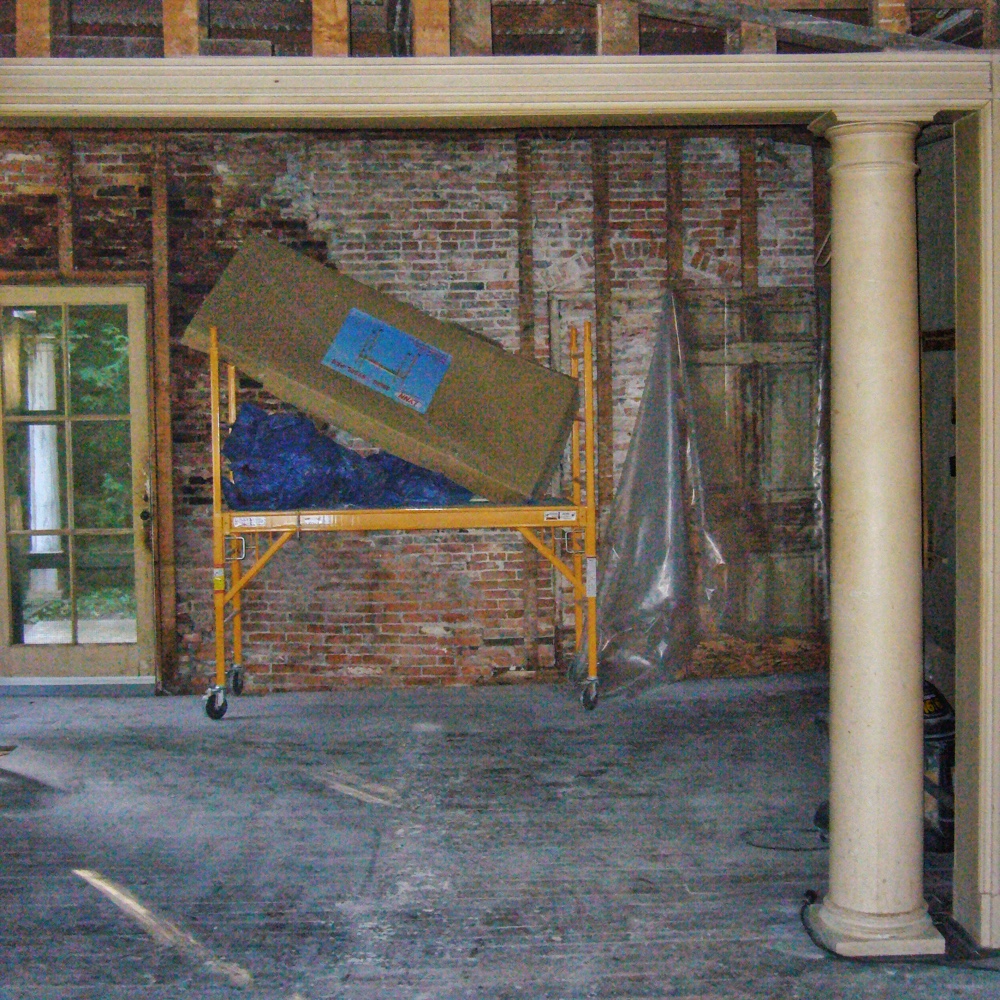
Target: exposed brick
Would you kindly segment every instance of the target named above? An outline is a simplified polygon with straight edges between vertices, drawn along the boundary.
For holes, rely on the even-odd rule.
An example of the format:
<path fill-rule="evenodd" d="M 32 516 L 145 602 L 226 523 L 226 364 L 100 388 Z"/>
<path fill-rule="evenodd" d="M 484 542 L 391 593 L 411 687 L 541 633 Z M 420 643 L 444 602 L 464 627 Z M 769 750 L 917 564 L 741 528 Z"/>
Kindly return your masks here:
<path fill-rule="evenodd" d="M 202 690 L 211 674 L 212 647 L 210 473 L 207 365 L 203 356 L 179 346 L 180 334 L 248 232 L 262 232 L 444 319 L 458 321 L 513 350 L 518 346 L 516 144 L 510 133 L 187 133 L 168 138 L 173 414 L 178 627 L 182 679 L 191 690 Z M 245 654 L 251 690 L 300 690 L 358 684 L 473 683 L 525 666 L 525 553 L 520 536 L 497 530 L 306 537 L 292 542 L 245 593 Z M 666 283 L 666 141 L 661 134 L 621 131 L 609 136 L 614 456 L 618 472 L 632 433 Z M 593 211 L 590 134 L 565 131 L 533 135 L 532 191 L 536 358 L 549 362 L 551 299 L 558 294 L 592 301 L 594 280 Z M 82 133 L 74 137 L 76 266 L 115 270 L 149 267 L 150 143 L 127 133 Z M 739 144 L 732 136 L 693 135 L 684 141 L 683 205 L 685 280 L 699 285 L 730 286 L 739 281 Z M 7 268 L 56 266 L 56 149 L 42 133 L 7 131 L 0 136 L 0 253 Z M 811 164 L 807 148 L 759 139 L 761 282 L 782 285 L 811 283 Z M 552 635 L 569 626 L 565 602 L 558 623 L 551 572 L 539 567 L 536 630 L 542 638 L 541 667 L 552 663 Z M 241 396 L 272 409 L 284 406 L 250 381 Z M 366 449 L 366 444 L 341 433 L 339 440 Z"/>

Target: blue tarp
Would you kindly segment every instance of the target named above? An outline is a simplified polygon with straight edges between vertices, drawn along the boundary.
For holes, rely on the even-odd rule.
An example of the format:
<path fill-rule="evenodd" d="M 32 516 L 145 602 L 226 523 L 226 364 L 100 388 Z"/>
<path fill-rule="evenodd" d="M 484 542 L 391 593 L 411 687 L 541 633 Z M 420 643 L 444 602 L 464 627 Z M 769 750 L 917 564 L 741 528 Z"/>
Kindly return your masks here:
<path fill-rule="evenodd" d="M 311 420 L 297 413 L 285 412 L 270 414 L 253 404 L 243 404 L 222 450 L 232 474 L 232 481 L 223 478 L 223 494 L 228 507 L 237 510 L 274 510 L 448 506 L 467 503 L 474 494 L 438 473 L 427 470 L 383 452 L 364 457 L 318 432 Z"/>

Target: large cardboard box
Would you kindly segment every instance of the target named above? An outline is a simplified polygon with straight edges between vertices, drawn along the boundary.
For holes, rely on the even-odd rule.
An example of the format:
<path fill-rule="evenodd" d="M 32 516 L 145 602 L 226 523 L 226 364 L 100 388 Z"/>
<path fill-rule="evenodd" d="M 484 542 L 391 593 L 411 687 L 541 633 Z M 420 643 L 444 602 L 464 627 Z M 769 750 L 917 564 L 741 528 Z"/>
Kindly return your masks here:
<path fill-rule="evenodd" d="M 244 243 L 187 328 L 183 344 L 207 352 L 209 325 L 218 327 L 221 356 L 284 401 L 418 465 L 441 472 L 475 492 L 500 503 L 542 496 L 553 477 L 577 410 L 576 381 L 514 354 L 454 323 L 443 322 L 269 240 L 257 236 Z"/>

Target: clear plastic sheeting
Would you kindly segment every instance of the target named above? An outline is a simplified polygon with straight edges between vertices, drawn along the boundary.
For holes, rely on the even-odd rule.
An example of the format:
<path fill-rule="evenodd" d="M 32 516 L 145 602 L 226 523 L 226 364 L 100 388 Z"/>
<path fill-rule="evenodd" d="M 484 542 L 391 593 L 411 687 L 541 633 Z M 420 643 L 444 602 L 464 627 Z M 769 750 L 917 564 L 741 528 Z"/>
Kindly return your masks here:
<path fill-rule="evenodd" d="M 706 530 L 699 464 L 693 429 L 684 419 L 684 409 L 690 407 L 675 297 L 667 292 L 663 302 L 662 325 L 656 341 L 637 418 L 601 550 L 598 596 L 600 675 L 602 692 L 666 677 L 689 650 L 698 631 L 698 580 L 708 582 L 703 599 L 711 602 L 713 569 L 724 562 L 721 552 Z M 697 562 L 704 561 L 709 572 L 702 571 Z"/>
<path fill-rule="evenodd" d="M 606 530 L 601 540 L 597 605 L 602 693 L 678 678 L 814 669 L 824 663 L 827 607 L 825 500 L 828 449 L 826 427 L 828 313 L 825 300 L 810 288 L 741 292 L 737 290 L 686 290 L 683 297 L 667 292 L 640 407 Z"/>

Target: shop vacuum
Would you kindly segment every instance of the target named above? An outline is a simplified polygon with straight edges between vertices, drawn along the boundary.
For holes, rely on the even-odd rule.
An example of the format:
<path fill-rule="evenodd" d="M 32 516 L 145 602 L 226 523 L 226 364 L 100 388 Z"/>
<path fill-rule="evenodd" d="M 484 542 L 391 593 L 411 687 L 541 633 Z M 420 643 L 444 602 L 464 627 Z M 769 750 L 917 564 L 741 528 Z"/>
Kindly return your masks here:
<path fill-rule="evenodd" d="M 924 679 L 923 737 L 924 761 L 924 850 L 933 853 L 948 853 L 954 849 L 954 811 L 953 778 L 955 750 L 955 715 L 953 709 L 938 688 Z M 823 801 L 815 812 L 814 823 L 825 839 L 829 831 L 829 801 Z"/>

